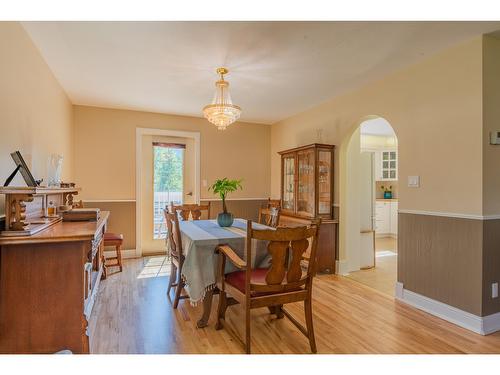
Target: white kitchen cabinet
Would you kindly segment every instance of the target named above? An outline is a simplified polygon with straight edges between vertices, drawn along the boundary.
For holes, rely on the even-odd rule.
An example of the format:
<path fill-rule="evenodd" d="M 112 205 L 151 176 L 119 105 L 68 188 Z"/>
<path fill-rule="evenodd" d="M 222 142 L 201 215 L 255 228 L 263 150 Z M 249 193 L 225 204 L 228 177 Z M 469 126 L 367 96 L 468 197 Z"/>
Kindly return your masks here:
<path fill-rule="evenodd" d="M 378 181 L 394 181 L 398 179 L 398 172 L 397 174 L 398 166 L 398 155 L 396 150 L 379 150 L 375 152 L 375 179 Z"/>
<path fill-rule="evenodd" d="M 396 236 L 397 236 L 398 232 L 398 201 L 391 201 L 390 205 L 391 207 L 390 229 L 390 231 L 391 235 Z"/>
<path fill-rule="evenodd" d="M 376 201 L 376 234 L 389 234 L 391 229 L 390 224 L 391 214 L 390 216 L 391 210 L 391 206 L 389 200 L 388 202 L 380 201 Z"/>
<path fill-rule="evenodd" d="M 397 236 L 397 224 L 398 218 L 397 214 L 398 210 L 398 202 L 394 200 L 377 200 L 375 205 L 376 215 L 375 230 L 377 235 L 382 236 Z"/>

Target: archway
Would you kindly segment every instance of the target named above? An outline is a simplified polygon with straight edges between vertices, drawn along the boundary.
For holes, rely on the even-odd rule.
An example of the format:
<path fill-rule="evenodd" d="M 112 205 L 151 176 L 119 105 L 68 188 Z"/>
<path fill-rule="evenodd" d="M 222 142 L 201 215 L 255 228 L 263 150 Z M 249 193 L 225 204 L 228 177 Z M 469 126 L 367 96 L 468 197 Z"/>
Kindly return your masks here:
<path fill-rule="evenodd" d="M 343 161 L 341 171 L 341 207 L 340 214 L 341 220 L 339 272 L 387 293 L 393 294 L 397 275 L 397 228 L 398 186 L 398 142 L 394 129 L 387 120 L 379 116 L 368 116 L 362 120 L 342 145 L 341 154 Z"/>

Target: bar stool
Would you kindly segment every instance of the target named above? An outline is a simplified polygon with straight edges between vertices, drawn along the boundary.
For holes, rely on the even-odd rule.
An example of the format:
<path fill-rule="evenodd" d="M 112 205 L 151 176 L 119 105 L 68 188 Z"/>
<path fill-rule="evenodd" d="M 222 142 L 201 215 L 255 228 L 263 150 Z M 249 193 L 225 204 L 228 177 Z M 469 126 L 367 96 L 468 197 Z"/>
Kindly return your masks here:
<path fill-rule="evenodd" d="M 122 270 L 121 247 L 123 243 L 123 234 L 118 234 L 106 232 L 104 235 L 104 246 L 114 246 L 116 250 L 116 256 L 105 259 L 105 263 L 106 267 L 118 266 L 121 273 Z M 116 260 L 112 264 L 108 264 L 108 260 Z"/>

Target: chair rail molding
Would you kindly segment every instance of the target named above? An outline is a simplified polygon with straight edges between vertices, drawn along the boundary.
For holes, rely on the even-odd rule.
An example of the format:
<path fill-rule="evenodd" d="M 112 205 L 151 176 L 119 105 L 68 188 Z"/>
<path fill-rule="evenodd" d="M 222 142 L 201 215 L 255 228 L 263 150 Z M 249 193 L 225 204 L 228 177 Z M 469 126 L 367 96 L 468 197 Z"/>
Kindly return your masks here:
<path fill-rule="evenodd" d="M 484 220 L 496 220 L 500 219 L 500 214 L 488 215 L 467 214 L 463 213 L 444 212 L 430 211 L 420 210 L 416 210 L 398 209 L 398 213 L 418 215 L 446 217 L 463 219 Z"/>

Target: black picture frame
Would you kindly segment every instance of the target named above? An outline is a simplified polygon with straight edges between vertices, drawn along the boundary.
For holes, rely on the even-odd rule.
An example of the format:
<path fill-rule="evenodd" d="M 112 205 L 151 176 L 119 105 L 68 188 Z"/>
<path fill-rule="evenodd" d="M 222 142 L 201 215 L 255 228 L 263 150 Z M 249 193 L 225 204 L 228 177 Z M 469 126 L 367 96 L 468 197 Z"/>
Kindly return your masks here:
<path fill-rule="evenodd" d="M 11 181 L 14 177 L 17 172 L 20 171 L 27 185 L 27 186 L 34 187 L 39 186 L 31 173 L 20 152 L 16 151 L 10 154 L 16 165 L 16 169 L 14 171 L 7 179 L 4 186 L 8 186 Z"/>

